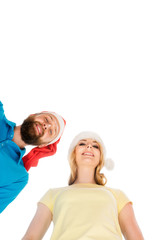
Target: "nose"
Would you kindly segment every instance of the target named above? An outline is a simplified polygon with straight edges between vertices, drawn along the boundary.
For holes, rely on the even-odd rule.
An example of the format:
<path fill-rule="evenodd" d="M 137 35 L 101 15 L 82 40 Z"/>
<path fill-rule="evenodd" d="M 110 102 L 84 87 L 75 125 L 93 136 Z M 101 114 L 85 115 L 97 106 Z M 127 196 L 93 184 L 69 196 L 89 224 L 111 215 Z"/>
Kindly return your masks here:
<path fill-rule="evenodd" d="M 91 144 L 87 144 L 87 148 L 92 148 L 92 145 Z"/>
<path fill-rule="evenodd" d="M 49 123 L 44 123 L 43 126 L 44 129 L 46 130 L 51 127 L 51 124 Z"/>

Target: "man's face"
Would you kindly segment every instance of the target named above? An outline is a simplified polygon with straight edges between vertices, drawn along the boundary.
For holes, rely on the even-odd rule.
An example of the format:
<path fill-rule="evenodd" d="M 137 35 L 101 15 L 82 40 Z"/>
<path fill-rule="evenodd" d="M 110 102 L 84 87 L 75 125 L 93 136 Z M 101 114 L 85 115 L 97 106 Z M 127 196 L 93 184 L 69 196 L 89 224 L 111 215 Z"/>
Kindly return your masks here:
<path fill-rule="evenodd" d="M 21 126 L 21 135 L 22 139 L 26 144 L 35 145 L 41 145 L 46 144 L 46 145 L 56 138 L 58 136 L 60 129 L 59 123 L 57 119 L 53 114 L 47 113 L 38 113 L 40 114 L 35 114 L 31 115 L 26 119 L 24 121 Z"/>

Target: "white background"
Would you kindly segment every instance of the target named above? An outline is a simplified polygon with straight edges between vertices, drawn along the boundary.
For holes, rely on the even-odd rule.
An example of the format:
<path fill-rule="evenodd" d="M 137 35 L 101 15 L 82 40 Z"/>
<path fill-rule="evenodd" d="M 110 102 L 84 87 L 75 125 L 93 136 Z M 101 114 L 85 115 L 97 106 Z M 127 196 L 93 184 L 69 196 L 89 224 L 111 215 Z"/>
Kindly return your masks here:
<path fill-rule="evenodd" d="M 103 139 L 107 149 L 107 156 L 112 158 L 115 162 L 115 168 L 112 172 L 102 169 L 108 179 L 107 186 L 123 190 L 133 202 L 136 217 L 145 238 L 149 240 L 165 239 L 167 235 L 168 196 L 167 192 L 168 128 L 168 32 L 168 9 L 165 1 L 151 1 L 147 0 L 137 1 L 101 1 L 97 0 L 73 1 L 30 1 L 0 1 L 0 99 L 4 105 L 6 117 L 19 125 L 29 114 L 45 110 L 55 111 L 64 117 L 67 122 L 66 128 L 59 144 L 57 154 L 52 157 L 41 159 L 37 168 L 31 169 L 29 183 L 20 194 L 5 210 L 0 216 L 0 240 L 18 240 L 22 238 L 36 210 L 36 203 L 49 188 L 66 186 L 69 176 L 69 167 L 67 161 L 67 151 L 72 138 L 81 131 L 86 130 L 96 131 Z M 44 238 L 46 240 L 50 239 L 52 228 L 52 224 Z"/>

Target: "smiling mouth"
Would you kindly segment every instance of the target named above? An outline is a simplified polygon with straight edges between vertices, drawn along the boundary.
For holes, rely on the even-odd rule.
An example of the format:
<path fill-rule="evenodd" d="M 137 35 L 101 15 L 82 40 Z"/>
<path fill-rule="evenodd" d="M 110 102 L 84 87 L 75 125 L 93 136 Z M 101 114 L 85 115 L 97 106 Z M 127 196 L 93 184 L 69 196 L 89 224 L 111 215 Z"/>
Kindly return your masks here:
<path fill-rule="evenodd" d="M 89 152 L 85 152 L 81 155 L 88 156 L 94 157 L 94 154 Z"/>
<path fill-rule="evenodd" d="M 35 130 L 37 134 L 38 135 L 42 135 L 42 130 L 41 126 L 37 123 L 35 123 Z"/>

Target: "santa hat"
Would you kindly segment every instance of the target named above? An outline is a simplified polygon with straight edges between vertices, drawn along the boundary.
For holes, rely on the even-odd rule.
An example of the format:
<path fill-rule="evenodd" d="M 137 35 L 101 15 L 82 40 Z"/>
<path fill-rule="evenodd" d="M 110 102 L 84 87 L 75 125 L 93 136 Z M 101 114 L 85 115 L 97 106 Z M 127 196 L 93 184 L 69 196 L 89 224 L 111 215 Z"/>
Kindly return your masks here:
<path fill-rule="evenodd" d="M 106 151 L 105 146 L 101 138 L 96 133 L 88 131 L 84 131 L 84 132 L 79 133 L 73 140 L 70 145 L 68 153 L 68 157 L 69 161 L 70 159 L 71 154 L 76 146 L 80 140 L 85 139 L 92 139 L 96 141 L 102 146 L 105 163 L 104 165 L 108 170 L 112 170 L 114 167 L 114 163 L 112 159 L 108 158 L 106 158 Z"/>
<path fill-rule="evenodd" d="M 29 153 L 22 158 L 24 166 L 27 171 L 32 167 L 36 167 L 40 158 L 47 157 L 55 154 L 57 150 L 57 145 L 59 142 L 64 130 L 65 124 L 66 126 L 66 121 L 59 115 L 54 112 L 46 112 L 45 110 L 45 113 L 48 113 L 54 115 L 57 119 L 59 123 L 60 130 L 59 133 L 53 141 L 48 144 L 48 145 L 41 148 L 37 147 L 33 148 Z"/>

